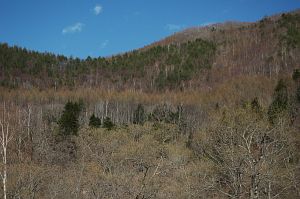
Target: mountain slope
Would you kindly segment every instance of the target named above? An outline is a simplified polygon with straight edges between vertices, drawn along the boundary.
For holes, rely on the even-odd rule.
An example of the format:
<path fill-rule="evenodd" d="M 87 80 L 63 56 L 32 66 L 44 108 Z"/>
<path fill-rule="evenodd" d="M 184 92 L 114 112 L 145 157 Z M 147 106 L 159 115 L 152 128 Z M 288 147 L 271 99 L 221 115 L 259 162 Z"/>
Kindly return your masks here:
<path fill-rule="evenodd" d="M 255 23 L 241 23 L 233 22 L 211 25 L 204 27 L 188 29 L 141 49 L 108 58 L 88 58 L 83 60 L 66 57 L 49 53 L 39 53 L 16 47 L 10 47 L 6 44 L 0 44 L 0 81 L 2 86 L 9 87 L 21 87 L 28 88 L 32 87 L 47 88 L 69 87 L 73 88 L 82 87 L 96 87 L 106 89 L 114 89 L 121 90 L 128 89 L 148 91 L 165 90 L 189 90 L 207 88 L 237 76 L 258 75 L 276 78 L 283 74 L 291 74 L 294 68 L 299 68 L 300 26 L 300 16 L 299 11 L 265 18 Z"/>

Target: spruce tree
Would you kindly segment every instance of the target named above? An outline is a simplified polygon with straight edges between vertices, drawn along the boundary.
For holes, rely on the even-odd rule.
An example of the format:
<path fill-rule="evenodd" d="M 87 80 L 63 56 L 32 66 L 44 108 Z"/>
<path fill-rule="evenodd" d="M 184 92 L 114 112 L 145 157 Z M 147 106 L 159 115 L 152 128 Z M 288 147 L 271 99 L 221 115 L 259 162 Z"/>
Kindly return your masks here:
<path fill-rule="evenodd" d="M 103 128 L 105 128 L 109 130 L 112 130 L 115 125 L 114 124 L 109 117 L 105 117 L 107 118 L 104 118 L 103 124 Z"/>
<path fill-rule="evenodd" d="M 134 113 L 133 123 L 136 124 L 143 125 L 146 119 L 145 111 L 143 106 L 142 104 L 138 104 L 138 106 Z"/>
<path fill-rule="evenodd" d="M 275 89 L 273 97 L 273 100 L 270 106 L 269 105 L 268 113 L 269 119 L 271 123 L 274 123 L 277 118 L 278 118 L 279 114 L 283 113 L 284 111 L 288 110 L 289 102 L 287 86 L 284 80 L 280 79 Z"/>
<path fill-rule="evenodd" d="M 90 127 L 99 128 L 101 125 L 101 119 L 97 117 L 93 114 L 90 118 L 89 121 L 89 125 Z"/>
<path fill-rule="evenodd" d="M 76 135 L 78 134 L 79 124 L 79 116 L 81 111 L 83 107 L 83 103 L 81 102 L 69 102 L 71 101 L 67 102 L 64 108 L 64 110 L 58 122 L 60 130 L 60 135 L 67 136 L 72 135 Z"/>

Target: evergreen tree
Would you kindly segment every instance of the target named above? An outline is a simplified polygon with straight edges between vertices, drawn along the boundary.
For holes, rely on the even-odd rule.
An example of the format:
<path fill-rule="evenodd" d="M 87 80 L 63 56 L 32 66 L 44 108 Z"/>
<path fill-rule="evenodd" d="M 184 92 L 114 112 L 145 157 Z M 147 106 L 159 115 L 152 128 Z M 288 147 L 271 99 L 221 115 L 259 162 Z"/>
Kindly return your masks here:
<path fill-rule="evenodd" d="M 112 130 L 115 125 L 114 124 L 109 117 L 105 117 L 107 118 L 104 118 L 103 124 L 103 128 L 105 128 L 109 130 Z"/>
<path fill-rule="evenodd" d="M 60 130 L 60 134 L 64 136 L 73 135 L 77 135 L 79 127 L 79 118 L 78 120 L 81 111 L 83 107 L 83 103 L 81 102 L 69 102 L 71 101 L 67 102 L 64 108 L 64 110 L 58 122 Z"/>
<path fill-rule="evenodd" d="M 133 123 L 136 124 L 138 124 L 143 125 L 145 121 L 146 117 L 144 108 L 142 104 L 138 104 L 138 106 L 134 113 Z"/>
<path fill-rule="evenodd" d="M 101 119 L 97 117 L 93 114 L 90 118 L 89 121 L 89 125 L 90 127 L 99 128 L 101 125 Z"/>
<path fill-rule="evenodd" d="M 295 82 L 297 87 L 296 92 L 296 99 L 300 104 L 300 69 L 295 69 L 293 73 L 293 79 Z"/>
<path fill-rule="evenodd" d="M 293 73 L 293 77 L 292 75 L 294 81 L 296 81 L 300 79 L 300 69 L 295 69 Z"/>
<path fill-rule="evenodd" d="M 280 113 L 282 113 L 288 109 L 289 102 L 288 97 L 288 92 L 286 82 L 285 84 L 284 80 L 280 79 L 275 89 L 274 95 L 273 96 L 273 100 L 270 106 L 269 105 L 268 113 L 269 119 L 271 123 L 274 123 Z"/>
<path fill-rule="evenodd" d="M 296 93 L 297 99 L 300 104 L 300 87 L 298 87 Z"/>

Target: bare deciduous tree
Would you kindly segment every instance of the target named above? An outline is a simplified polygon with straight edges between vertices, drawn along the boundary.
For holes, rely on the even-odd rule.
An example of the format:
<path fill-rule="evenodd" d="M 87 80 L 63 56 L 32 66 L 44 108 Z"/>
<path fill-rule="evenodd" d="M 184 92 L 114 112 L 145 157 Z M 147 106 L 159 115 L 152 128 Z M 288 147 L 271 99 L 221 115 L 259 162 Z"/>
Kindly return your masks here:
<path fill-rule="evenodd" d="M 2 167 L 1 176 L 3 184 L 3 195 L 4 199 L 8 198 L 7 197 L 7 156 L 8 144 L 12 141 L 13 135 L 12 125 L 11 127 L 10 124 L 10 117 L 9 112 L 7 112 L 5 103 L 4 102 L 2 109 L 2 113 L 0 119 L 0 126 L 1 130 L 0 139 L 1 148 L 0 150 L 2 157 Z"/>
<path fill-rule="evenodd" d="M 259 119 L 246 111 L 236 112 L 222 117 L 220 123 L 216 124 L 208 133 L 207 138 L 203 144 L 204 155 L 210 159 L 214 164 L 218 173 L 216 177 L 217 186 L 215 188 L 220 192 L 232 198 L 243 198 L 248 197 L 252 199 L 263 197 L 272 198 L 280 196 L 284 196 L 286 190 L 290 189 L 294 183 L 286 176 L 292 172 L 296 166 L 290 161 L 294 158 L 292 137 L 283 119 L 279 124 L 272 126 L 265 120 L 261 118 Z"/>

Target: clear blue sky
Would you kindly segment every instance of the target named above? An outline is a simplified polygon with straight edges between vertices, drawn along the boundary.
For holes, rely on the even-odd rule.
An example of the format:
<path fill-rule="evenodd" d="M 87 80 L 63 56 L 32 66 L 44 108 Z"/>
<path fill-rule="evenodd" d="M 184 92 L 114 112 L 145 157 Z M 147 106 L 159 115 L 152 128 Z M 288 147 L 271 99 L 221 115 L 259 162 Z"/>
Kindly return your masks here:
<path fill-rule="evenodd" d="M 62 54 L 69 56 L 84 58 L 88 56 L 96 57 L 101 56 L 107 56 L 141 47 L 163 38 L 175 32 L 188 27 L 231 20 L 240 21 L 255 21 L 267 15 L 271 15 L 279 12 L 288 11 L 300 8 L 300 0 L 0 0 L 0 42 L 5 42 L 11 45 L 16 45 L 33 50 L 44 51 Z"/>

